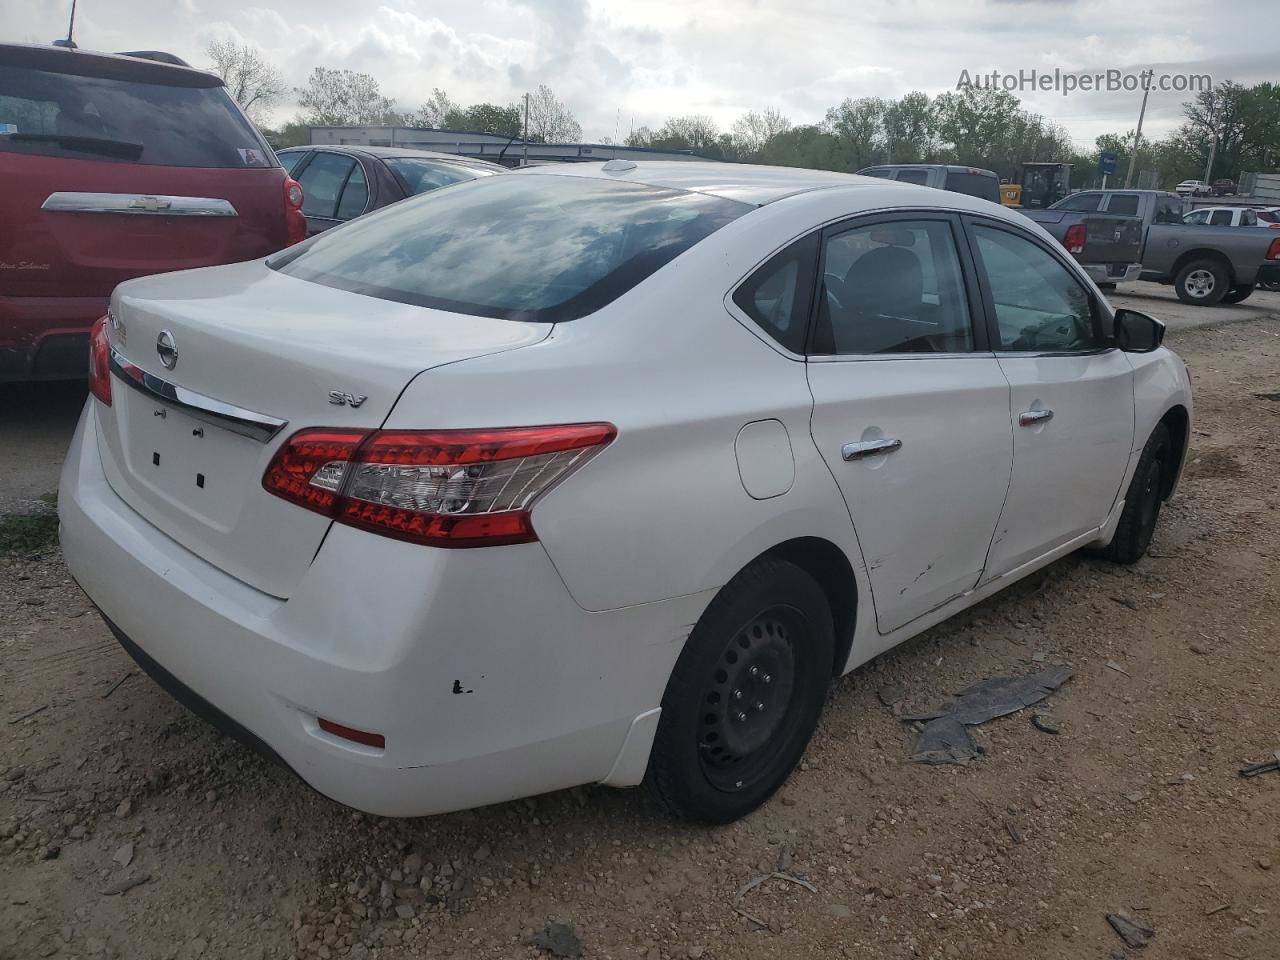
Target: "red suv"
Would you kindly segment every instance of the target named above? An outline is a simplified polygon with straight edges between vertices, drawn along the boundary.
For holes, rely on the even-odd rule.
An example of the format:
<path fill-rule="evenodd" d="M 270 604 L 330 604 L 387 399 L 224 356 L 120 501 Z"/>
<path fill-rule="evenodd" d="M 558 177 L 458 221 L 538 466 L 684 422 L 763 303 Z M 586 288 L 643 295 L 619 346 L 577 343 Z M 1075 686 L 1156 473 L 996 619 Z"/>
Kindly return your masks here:
<path fill-rule="evenodd" d="M 120 281 L 143 275 L 251 259 L 268 254 L 305 237 L 301 190 L 280 165 L 272 150 L 228 95 L 221 80 L 160 52 L 113 55 L 54 47 L 0 44 L 0 382 L 85 376 L 89 327 L 105 313 L 109 294 Z"/>

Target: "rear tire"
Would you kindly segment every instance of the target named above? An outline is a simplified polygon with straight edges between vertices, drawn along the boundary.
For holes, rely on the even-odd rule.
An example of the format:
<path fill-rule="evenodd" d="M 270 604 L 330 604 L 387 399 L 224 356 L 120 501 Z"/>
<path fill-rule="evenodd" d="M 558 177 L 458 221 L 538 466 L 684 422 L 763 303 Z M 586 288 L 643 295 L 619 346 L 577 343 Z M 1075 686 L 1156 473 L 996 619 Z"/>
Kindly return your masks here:
<path fill-rule="evenodd" d="M 1172 462 L 1172 445 L 1167 427 L 1161 422 L 1153 431 L 1143 450 L 1126 495 L 1125 504 L 1112 541 L 1101 552 L 1106 559 L 1126 565 L 1135 563 L 1146 553 L 1151 541 L 1164 497 L 1165 483 L 1171 471 L 1177 468 Z"/>
<path fill-rule="evenodd" d="M 1176 294 L 1182 302 L 1199 306 L 1212 306 L 1221 301 L 1231 285 L 1226 270 L 1218 261 L 1211 259 L 1200 259 L 1186 264 L 1178 273 L 1174 282 Z"/>
<path fill-rule="evenodd" d="M 1244 284 L 1232 288 L 1223 296 L 1222 303 L 1233 304 L 1240 303 L 1252 295 L 1255 289 L 1255 284 Z"/>
<path fill-rule="evenodd" d="M 751 564 L 721 590 L 695 626 L 677 662 L 662 700 L 662 710 L 645 779 L 653 795 L 672 815 L 713 825 L 731 822 L 757 808 L 781 786 L 800 759 L 816 727 L 831 682 L 834 653 L 834 627 L 827 598 L 815 580 L 794 563 L 766 558 Z"/>

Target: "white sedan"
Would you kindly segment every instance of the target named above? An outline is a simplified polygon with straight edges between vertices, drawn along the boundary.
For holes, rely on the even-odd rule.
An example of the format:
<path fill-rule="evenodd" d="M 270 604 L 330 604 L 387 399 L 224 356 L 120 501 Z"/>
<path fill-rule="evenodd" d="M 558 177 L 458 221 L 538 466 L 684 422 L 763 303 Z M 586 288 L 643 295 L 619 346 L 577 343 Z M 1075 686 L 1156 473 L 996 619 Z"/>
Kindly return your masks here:
<path fill-rule="evenodd" d="M 589 783 L 648 785 L 672 812 L 707 822 L 728 822 L 766 801 L 800 760 L 833 678 L 1078 548 L 1093 546 L 1120 563 L 1141 558 L 1184 462 L 1192 411 L 1187 373 L 1152 317 L 1112 308 L 1051 236 L 1015 211 L 959 194 L 843 174 L 739 165 L 614 162 L 538 168 L 449 187 L 363 217 L 264 260 L 133 280 L 120 286 L 94 333 L 92 389 L 63 472 L 59 505 L 66 562 L 124 646 L 166 689 L 284 762 L 319 791 L 347 805 L 385 815 L 425 815 Z"/>

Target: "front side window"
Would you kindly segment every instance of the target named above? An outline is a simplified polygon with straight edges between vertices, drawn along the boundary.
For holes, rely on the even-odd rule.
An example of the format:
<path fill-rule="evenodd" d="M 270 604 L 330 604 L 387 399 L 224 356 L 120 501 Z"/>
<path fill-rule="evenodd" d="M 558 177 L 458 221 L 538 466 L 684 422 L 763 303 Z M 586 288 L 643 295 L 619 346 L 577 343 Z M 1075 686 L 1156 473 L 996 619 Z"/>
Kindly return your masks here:
<path fill-rule="evenodd" d="M 929 221 L 898 221 L 857 227 L 828 237 L 825 242 L 822 283 L 812 353 L 854 355 L 905 353 L 953 353 L 973 350 L 973 340 L 966 295 L 951 226 L 946 220 Z"/>
<path fill-rule="evenodd" d="M 348 178 L 356 164 L 354 159 L 349 156 L 326 152 L 318 152 L 302 173 L 299 180 L 304 196 L 302 212 L 307 216 L 334 220 L 339 197 Z"/>
<path fill-rule="evenodd" d="M 302 159 L 306 156 L 307 151 L 300 151 L 291 153 L 282 153 L 278 154 L 278 158 L 286 172 L 292 176 L 294 170 Z"/>
<path fill-rule="evenodd" d="M 776 341 L 794 353 L 804 352 L 807 323 L 810 314 L 819 237 L 814 234 L 794 243 L 770 259 L 739 287 L 732 297 L 735 303 Z"/>
<path fill-rule="evenodd" d="M 1103 195 L 1096 193 L 1081 193 L 1069 197 L 1054 205 L 1054 209 L 1083 212 L 1097 212 Z"/>
<path fill-rule="evenodd" d="M 995 177 L 986 174 L 965 172 L 948 172 L 946 176 L 945 189 L 949 191 L 959 193 L 994 202 L 999 202 L 999 190 L 998 181 Z"/>
<path fill-rule="evenodd" d="M 1256 213 L 1251 209 L 1246 209 L 1241 212 L 1241 225 L 1246 226 L 1258 226 L 1258 218 Z"/>
<path fill-rule="evenodd" d="M 1208 222 L 1209 212 L 1206 210 L 1199 210 L 1187 214 L 1182 222 L 1195 225 L 1203 225 Z"/>
<path fill-rule="evenodd" d="M 275 156 L 248 120 L 238 110 L 222 86 L 181 86 L 60 73 L 0 64 L 0 153 L 19 153 L 46 156 L 174 166 L 232 168 L 277 166 Z"/>
<path fill-rule="evenodd" d="M 1105 346 L 1092 297 L 1083 285 L 1055 258 L 1036 244 L 1010 232 L 976 224 L 973 231 L 988 283 L 999 330 L 1000 348 L 1008 351 L 1077 352 L 1099 349 Z"/>
<path fill-rule="evenodd" d="M 753 209 L 752 205 L 703 194 L 589 177 L 516 174 L 481 178 L 399 202 L 291 248 L 269 261 L 271 267 L 294 277 L 382 299 L 474 315 L 537 322 L 569 321 L 600 309 L 717 230 Z"/>
<path fill-rule="evenodd" d="M 1111 194 L 1107 208 L 1108 213 L 1119 215 L 1137 215 L 1139 207 L 1139 196 L 1135 194 Z"/>

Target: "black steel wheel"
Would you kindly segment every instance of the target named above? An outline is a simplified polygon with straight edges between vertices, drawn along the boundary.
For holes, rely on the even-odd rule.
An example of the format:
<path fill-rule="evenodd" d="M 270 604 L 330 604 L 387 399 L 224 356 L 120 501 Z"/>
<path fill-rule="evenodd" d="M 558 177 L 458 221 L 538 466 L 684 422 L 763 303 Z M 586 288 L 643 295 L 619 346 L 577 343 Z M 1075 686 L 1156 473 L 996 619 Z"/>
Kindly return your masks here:
<path fill-rule="evenodd" d="M 760 805 L 783 783 L 800 758 L 816 726 L 831 678 L 834 640 L 830 608 L 820 587 L 805 571 L 791 563 L 765 559 L 744 570 L 720 592 L 692 632 L 668 683 L 646 780 L 657 799 L 676 815 L 705 822 L 730 822 Z"/>

